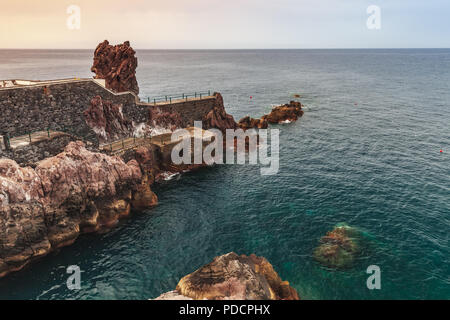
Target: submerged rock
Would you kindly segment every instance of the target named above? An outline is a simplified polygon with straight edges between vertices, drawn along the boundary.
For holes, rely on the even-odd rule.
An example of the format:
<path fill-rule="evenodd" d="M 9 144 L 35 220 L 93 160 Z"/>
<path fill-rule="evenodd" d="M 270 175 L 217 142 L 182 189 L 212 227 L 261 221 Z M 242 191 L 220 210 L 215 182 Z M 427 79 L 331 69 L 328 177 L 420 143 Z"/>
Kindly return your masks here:
<path fill-rule="evenodd" d="M 7 159 L 0 159 L 0 277 L 22 268 L 31 261 L 47 254 L 55 249 L 72 244 L 81 233 L 91 232 L 114 226 L 120 219 L 129 215 L 132 207 L 139 209 L 156 205 L 157 199 L 147 182 L 144 178 L 141 169 L 136 159 L 125 163 L 121 158 L 88 151 L 82 142 L 71 142 L 63 152 L 54 157 L 48 158 L 38 163 L 36 168 L 22 168 L 14 161 Z"/>
<path fill-rule="evenodd" d="M 189 299 L 200 300 L 206 299 L 211 300 L 230 300 L 234 299 L 243 300 L 299 300 L 299 297 L 295 289 L 291 287 L 287 281 L 283 281 L 276 272 L 271 264 L 263 257 L 258 257 L 253 254 L 249 256 L 241 255 L 232 252 L 227 254 L 217 257 L 210 263 L 204 266 L 192 273 L 182 278 L 177 285 L 176 290 L 164 294 L 157 298 L 169 300 Z"/>
<path fill-rule="evenodd" d="M 360 232 L 354 228 L 344 225 L 339 225 L 320 239 L 320 245 L 315 250 L 313 254 L 315 260 L 326 267 L 340 269 L 348 268 L 352 266 L 356 257 L 360 252 L 359 242 Z"/>
<path fill-rule="evenodd" d="M 91 71 L 95 73 L 95 79 L 105 79 L 106 86 L 107 88 L 117 92 L 121 92 L 130 91 L 139 94 L 139 89 L 136 77 L 137 59 L 135 56 L 135 52 L 127 41 L 122 44 L 113 46 L 106 40 L 98 45 L 94 53 L 94 62 Z"/>

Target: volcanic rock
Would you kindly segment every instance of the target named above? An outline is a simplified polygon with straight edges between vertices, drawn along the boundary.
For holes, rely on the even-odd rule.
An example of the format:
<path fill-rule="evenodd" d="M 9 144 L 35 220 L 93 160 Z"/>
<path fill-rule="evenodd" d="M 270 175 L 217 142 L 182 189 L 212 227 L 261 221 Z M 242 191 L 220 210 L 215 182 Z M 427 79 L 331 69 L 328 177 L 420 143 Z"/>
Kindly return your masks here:
<path fill-rule="evenodd" d="M 105 79 L 106 87 L 116 92 L 122 92 L 129 91 L 134 92 L 137 96 L 139 93 L 139 89 L 136 77 L 136 69 L 138 64 L 135 52 L 130 45 L 129 41 L 127 41 L 122 44 L 113 46 L 106 40 L 97 46 L 94 55 L 94 61 L 91 70 L 96 74 L 94 78 L 99 79 Z"/>
<path fill-rule="evenodd" d="M 227 129 L 235 129 L 239 127 L 232 116 L 226 113 L 223 101 L 223 96 L 219 93 L 214 93 L 215 98 L 216 96 L 216 101 L 215 105 L 211 111 L 203 118 L 203 129 L 207 130 L 208 129 L 215 128 L 220 130 L 225 133 Z"/>
<path fill-rule="evenodd" d="M 162 295 L 158 299 L 188 299 L 201 300 L 205 299 L 212 300 L 227 300 L 231 299 L 244 300 L 298 300 L 299 297 L 295 289 L 290 286 L 288 282 L 281 279 L 272 266 L 265 258 L 253 255 L 247 256 L 243 255 L 239 256 L 236 253 L 233 252 L 217 257 L 210 263 L 204 266 L 192 273 L 182 278 L 177 285 L 176 290 Z"/>
<path fill-rule="evenodd" d="M 254 128 L 263 129 L 267 129 L 268 127 L 268 123 L 266 119 L 267 118 L 262 117 L 261 119 L 257 119 L 247 116 L 241 119 L 240 119 L 238 123 L 239 127 L 245 131 L 245 130 Z"/>
<path fill-rule="evenodd" d="M 346 225 L 342 225 L 336 227 L 320 239 L 320 245 L 315 250 L 313 254 L 316 261 L 325 266 L 330 268 L 343 269 L 348 268 L 352 266 L 356 257 L 360 252 L 358 241 L 360 234 L 357 230 Z"/>
<path fill-rule="evenodd" d="M 136 190 L 133 195 L 131 202 L 132 207 L 137 210 L 143 210 L 157 205 L 158 199 L 155 193 L 150 189 L 151 183 L 150 178 L 146 175 L 145 175 L 140 185 L 137 186 Z"/>
<path fill-rule="evenodd" d="M 31 261 L 61 247 L 73 243 L 81 233 L 90 232 L 114 226 L 120 219 L 129 215 L 132 205 L 140 209 L 146 206 L 152 206 L 157 202 L 156 198 L 147 185 L 140 191 L 144 179 L 139 165 L 135 159 L 125 164 L 121 158 L 88 151 L 82 142 L 71 142 L 63 152 L 54 157 L 48 158 L 38 163 L 35 169 L 28 167 L 22 168 L 14 161 L 7 159 L 0 159 L 0 277 L 22 268 Z"/>
<path fill-rule="evenodd" d="M 259 119 L 252 118 L 247 116 L 239 120 L 238 125 L 241 129 L 246 130 L 256 128 L 260 129 L 264 129 L 268 128 L 268 123 L 275 124 L 290 122 L 293 122 L 303 115 L 302 105 L 300 102 L 292 101 L 288 104 L 275 107 L 272 110 L 268 115 L 264 115 Z"/>
<path fill-rule="evenodd" d="M 290 103 L 273 108 L 271 112 L 267 115 L 262 117 L 270 123 L 274 124 L 286 122 L 293 122 L 303 115 L 302 105 L 300 102 L 292 101 Z"/>
<path fill-rule="evenodd" d="M 149 120 L 148 122 L 153 131 L 158 131 L 163 132 L 165 128 L 168 131 L 174 131 L 179 128 L 183 128 L 184 124 L 179 113 L 175 111 L 171 112 L 165 112 L 157 108 L 149 108 Z"/>
<path fill-rule="evenodd" d="M 99 95 L 91 99 L 89 108 L 84 111 L 85 120 L 88 126 L 96 133 L 100 143 L 104 143 L 110 141 L 114 141 L 124 137 L 128 137 L 133 135 L 134 126 L 132 121 L 125 118 L 122 112 L 122 104 L 114 104 L 109 100 L 103 100 Z"/>

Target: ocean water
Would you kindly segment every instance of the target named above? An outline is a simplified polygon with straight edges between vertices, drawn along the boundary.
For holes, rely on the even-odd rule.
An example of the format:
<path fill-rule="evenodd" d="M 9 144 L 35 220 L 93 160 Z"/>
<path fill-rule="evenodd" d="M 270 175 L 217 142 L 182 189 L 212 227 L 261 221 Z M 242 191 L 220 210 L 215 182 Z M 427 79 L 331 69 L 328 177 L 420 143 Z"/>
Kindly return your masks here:
<path fill-rule="evenodd" d="M 293 94 L 301 94 L 305 115 L 296 123 L 272 126 L 280 130 L 280 171 L 274 176 L 261 176 L 257 165 L 224 165 L 193 172 L 154 187 L 160 202 L 155 209 L 137 213 L 107 234 L 84 235 L 73 245 L 48 256 L 23 270 L 0 280 L 0 299 L 149 299 L 175 288 L 179 279 L 220 255 L 232 251 L 242 254 L 254 253 L 265 257 L 271 262 L 282 278 L 289 281 L 304 299 L 450 299 L 450 50 L 372 50 L 138 51 L 138 79 L 142 97 L 208 90 L 218 91 L 223 94 L 227 110 L 237 120 L 246 115 L 258 117 L 270 111 L 272 105 L 288 102 Z M 46 79 L 90 76 L 92 51 L 13 51 L 1 50 L 0 55 L 0 79 Z M 321 237 L 339 223 L 345 223 L 362 231 L 365 238 L 363 252 L 352 268 L 341 271 L 325 269 L 313 260 L 312 253 Z M 66 288 L 66 267 L 77 264 L 82 269 L 81 290 L 71 291 Z M 381 270 L 381 290 L 369 290 L 366 285 L 368 265 L 378 265 Z"/>

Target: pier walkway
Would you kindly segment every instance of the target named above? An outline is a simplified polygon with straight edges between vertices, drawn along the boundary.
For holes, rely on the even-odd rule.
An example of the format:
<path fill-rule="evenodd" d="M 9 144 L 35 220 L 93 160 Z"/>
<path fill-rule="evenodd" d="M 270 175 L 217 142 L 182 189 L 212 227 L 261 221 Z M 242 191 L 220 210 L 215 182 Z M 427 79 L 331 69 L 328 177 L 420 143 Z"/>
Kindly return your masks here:
<path fill-rule="evenodd" d="M 39 131 L 24 135 L 15 137 L 9 139 L 9 146 L 11 150 L 37 143 L 48 140 L 51 140 L 58 137 L 70 135 L 67 133 L 58 131 L 48 130 L 43 131 Z M 2 136 L 0 136 L 0 147 L 2 150 L 6 150 L 4 140 Z"/>
<path fill-rule="evenodd" d="M 162 134 L 149 137 L 143 137 L 139 138 L 135 137 L 124 138 L 110 143 L 100 145 L 100 150 L 112 155 L 120 155 L 130 150 L 135 149 L 141 146 L 148 146 L 153 145 L 161 149 L 169 148 L 180 142 L 183 138 L 177 139 L 179 140 L 172 141 L 172 132 Z M 213 134 L 205 130 L 193 127 L 189 127 L 184 129 L 189 133 L 189 139 L 195 138 L 197 134 L 201 140 L 211 141 Z"/>

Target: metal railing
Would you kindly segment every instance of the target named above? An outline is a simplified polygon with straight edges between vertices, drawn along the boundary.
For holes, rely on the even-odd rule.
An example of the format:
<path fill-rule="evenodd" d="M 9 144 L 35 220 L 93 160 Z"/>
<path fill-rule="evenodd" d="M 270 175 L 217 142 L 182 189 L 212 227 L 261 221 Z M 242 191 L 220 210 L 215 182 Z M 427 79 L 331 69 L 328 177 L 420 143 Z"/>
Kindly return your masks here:
<path fill-rule="evenodd" d="M 48 127 L 31 131 L 24 131 L 23 133 L 19 134 L 12 135 L 7 132 L 0 132 L 0 134 L 2 137 L 3 143 L 6 149 L 9 149 L 11 145 L 11 140 L 19 141 L 19 139 L 24 142 L 32 143 L 34 136 L 38 133 L 45 133 L 46 137 L 50 139 L 52 134 L 58 132 L 64 133 L 68 135 L 72 136 L 76 138 L 80 138 L 74 131 L 69 129 L 62 125 L 57 128 Z M 43 135 L 40 136 L 43 137 Z"/>
<path fill-rule="evenodd" d="M 152 137 L 146 137 L 138 138 L 134 136 L 132 137 L 125 137 L 108 143 L 102 144 L 99 147 L 100 150 L 112 154 L 117 154 L 132 149 L 152 143 Z"/>
<path fill-rule="evenodd" d="M 147 103 L 151 103 L 156 104 L 162 102 L 172 103 L 172 101 L 179 100 L 186 100 L 186 101 L 190 98 L 200 98 L 207 96 L 211 96 L 211 90 L 207 90 L 209 91 L 203 91 L 191 93 L 185 93 L 172 95 L 168 95 L 152 97 L 147 97 L 146 99 Z"/>

